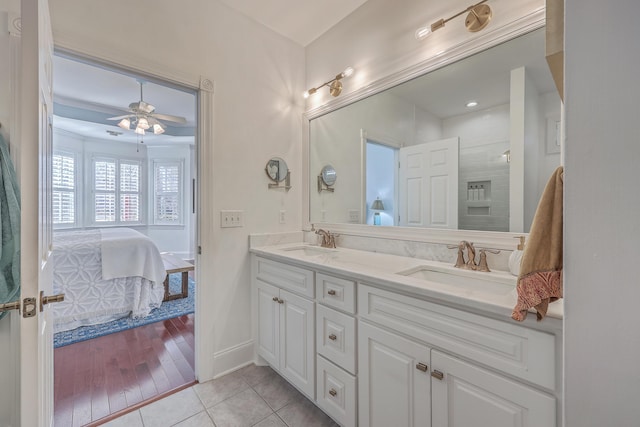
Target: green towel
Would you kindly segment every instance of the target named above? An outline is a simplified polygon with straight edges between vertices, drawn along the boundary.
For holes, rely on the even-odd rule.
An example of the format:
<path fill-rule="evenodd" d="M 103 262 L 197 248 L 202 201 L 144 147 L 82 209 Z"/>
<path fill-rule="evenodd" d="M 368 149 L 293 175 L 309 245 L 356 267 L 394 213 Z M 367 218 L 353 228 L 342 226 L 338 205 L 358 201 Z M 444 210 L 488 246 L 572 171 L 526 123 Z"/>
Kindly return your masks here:
<path fill-rule="evenodd" d="M 12 302 L 20 298 L 20 194 L 14 168 L 9 153 L 8 145 L 0 133 L 0 254 L 0 303 Z M 5 316 L 7 312 L 0 312 L 0 319 Z"/>

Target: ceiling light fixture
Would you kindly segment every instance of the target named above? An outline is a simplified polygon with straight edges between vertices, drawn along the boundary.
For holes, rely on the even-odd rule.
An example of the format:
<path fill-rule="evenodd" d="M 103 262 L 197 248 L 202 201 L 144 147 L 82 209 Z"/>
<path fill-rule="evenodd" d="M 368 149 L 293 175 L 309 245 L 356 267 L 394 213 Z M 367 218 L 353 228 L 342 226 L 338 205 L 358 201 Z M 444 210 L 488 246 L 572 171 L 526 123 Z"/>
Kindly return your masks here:
<path fill-rule="evenodd" d="M 440 19 L 429 26 L 419 28 L 415 33 L 415 38 L 418 40 L 422 40 L 432 33 L 439 29 L 444 27 L 447 22 L 467 12 L 469 12 L 465 20 L 465 25 L 468 31 L 473 32 L 477 32 L 485 28 L 489 23 L 492 17 L 492 12 L 490 7 L 484 3 L 489 0 L 483 0 L 470 6 L 464 10 L 446 19 Z"/>
<path fill-rule="evenodd" d="M 479 102 L 471 100 L 473 101 L 468 101 L 466 105 L 466 107 L 470 108 L 475 107 L 479 104 L 477 103 Z"/>
<path fill-rule="evenodd" d="M 342 91 L 343 86 L 341 81 L 343 78 L 351 76 L 354 72 L 354 69 L 351 67 L 347 67 L 344 71 L 337 75 L 333 79 L 328 81 L 317 87 L 312 88 L 308 90 L 303 93 L 304 98 L 307 98 L 317 92 L 321 88 L 325 86 L 329 86 L 329 92 L 332 96 L 336 97 L 340 95 Z"/>

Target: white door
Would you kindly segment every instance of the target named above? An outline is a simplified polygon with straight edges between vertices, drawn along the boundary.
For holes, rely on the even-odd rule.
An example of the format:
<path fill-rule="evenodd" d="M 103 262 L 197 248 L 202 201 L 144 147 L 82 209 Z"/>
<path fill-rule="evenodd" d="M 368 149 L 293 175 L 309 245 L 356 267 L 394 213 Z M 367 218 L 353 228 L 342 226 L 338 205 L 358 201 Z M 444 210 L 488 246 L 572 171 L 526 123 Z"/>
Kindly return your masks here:
<path fill-rule="evenodd" d="M 432 368 L 445 374 L 441 380 L 432 378 L 432 403 L 433 427 L 475 427 L 480 426 L 503 427 L 556 427 L 555 398 L 551 396 L 492 372 L 483 369 L 434 350 L 431 357 Z"/>
<path fill-rule="evenodd" d="M 260 280 L 256 280 L 257 304 L 257 317 L 258 321 L 257 330 L 257 353 L 273 366 L 278 368 L 279 360 L 279 310 L 280 308 L 278 303 L 279 289 Z"/>
<path fill-rule="evenodd" d="M 314 334 L 315 328 L 314 323 L 315 317 L 314 302 L 298 296 L 284 290 L 280 290 L 280 332 L 280 373 L 313 400 L 315 399 L 315 345 Z"/>
<path fill-rule="evenodd" d="M 18 143 L 20 148 L 21 226 L 21 298 L 23 302 L 21 326 L 20 363 L 20 405 L 21 427 L 51 426 L 53 422 L 53 348 L 52 321 L 49 308 L 45 305 L 44 310 L 40 311 L 41 295 L 50 296 L 52 289 L 52 266 L 50 260 L 52 240 L 51 192 L 52 90 L 52 59 L 53 47 L 47 0 L 21 0 L 22 33 L 21 38 L 21 79 L 20 135 Z M 24 316 L 33 309 L 33 318 Z"/>
<path fill-rule="evenodd" d="M 431 417 L 429 363 L 430 349 L 423 344 L 403 338 L 359 321 L 358 339 L 359 361 L 359 426 L 364 427 L 408 427 L 431 426 Z"/>
<path fill-rule="evenodd" d="M 459 139 L 456 137 L 400 148 L 400 176 L 399 203 L 400 225 L 405 226 L 456 229 L 458 224 L 458 161 Z"/>

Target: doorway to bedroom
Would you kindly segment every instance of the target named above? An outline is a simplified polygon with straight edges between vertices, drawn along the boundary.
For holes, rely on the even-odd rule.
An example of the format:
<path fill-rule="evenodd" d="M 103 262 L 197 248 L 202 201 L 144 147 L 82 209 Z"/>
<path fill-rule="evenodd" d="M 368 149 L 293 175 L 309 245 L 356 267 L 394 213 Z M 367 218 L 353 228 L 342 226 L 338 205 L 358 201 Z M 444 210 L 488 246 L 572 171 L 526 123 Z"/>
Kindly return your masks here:
<path fill-rule="evenodd" d="M 195 343 L 194 322 L 196 284 L 194 270 L 197 243 L 197 93 L 192 89 L 102 63 L 98 63 L 64 53 L 54 55 L 54 99 L 52 189 L 54 236 L 53 260 L 55 293 L 65 293 L 65 301 L 54 310 L 54 404 L 55 424 L 61 426 L 91 425 L 193 384 Z"/>

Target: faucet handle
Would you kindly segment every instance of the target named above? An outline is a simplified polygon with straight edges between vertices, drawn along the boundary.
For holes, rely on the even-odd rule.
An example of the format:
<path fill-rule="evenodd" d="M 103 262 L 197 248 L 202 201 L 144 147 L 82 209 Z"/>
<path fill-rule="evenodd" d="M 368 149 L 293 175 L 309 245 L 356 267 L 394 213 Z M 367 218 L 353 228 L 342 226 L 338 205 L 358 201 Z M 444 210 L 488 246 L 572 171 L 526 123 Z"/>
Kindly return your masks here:
<path fill-rule="evenodd" d="M 480 250 L 479 248 L 480 256 L 480 261 L 478 266 L 477 271 L 485 272 L 489 272 L 491 271 L 488 266 L 487 262 L 486 253 L 487 252 L 494 254 L 498 254 L 501 252 L 498 250 L 494 250 L 486 248 L 481 248 Z"/>

